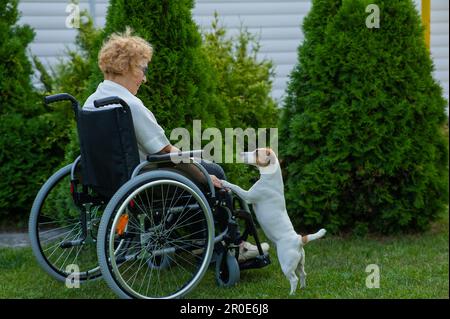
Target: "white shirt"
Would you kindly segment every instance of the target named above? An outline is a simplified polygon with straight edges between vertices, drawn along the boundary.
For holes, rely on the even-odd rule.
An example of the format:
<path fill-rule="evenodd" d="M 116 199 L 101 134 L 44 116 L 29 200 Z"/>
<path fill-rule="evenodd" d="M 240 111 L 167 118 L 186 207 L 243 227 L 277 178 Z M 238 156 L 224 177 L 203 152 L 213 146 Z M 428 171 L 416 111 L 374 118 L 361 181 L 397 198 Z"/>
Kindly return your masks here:
<path fill-rule="evenodd" d="M 84 105 L 83 110 L 93 111 L 98 110 L 93 103 L 96 100 L 112 96 L 117 96 L 124 100 L 129 106 L 131 111 L 138 147 L 140 159 L 142 161 L 146 159 L 146 155 L 158 153 L 160 151 L 166 146 L 170 144 L 162 128 L 157 122 L 152 112 L 146 108 L 140 99 L 135 96 L 124 87 L 116 82 L 105 80 L 98 85 L 97 89 L 93 94 L 89 96 Z M 102 107 L 102 109 L 120 107 L 119 104 Z"/>

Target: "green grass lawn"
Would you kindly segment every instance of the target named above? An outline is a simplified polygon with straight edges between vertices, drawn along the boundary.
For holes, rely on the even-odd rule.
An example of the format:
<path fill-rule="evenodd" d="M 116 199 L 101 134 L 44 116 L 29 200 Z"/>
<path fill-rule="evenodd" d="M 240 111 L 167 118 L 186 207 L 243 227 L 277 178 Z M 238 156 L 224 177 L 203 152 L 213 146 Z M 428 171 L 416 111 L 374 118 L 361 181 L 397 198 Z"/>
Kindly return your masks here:
<path fill-rule="evenodd" d="M 431 230 L 423 234 L 376 238 L 343 238 L 328 236 L 305 247 L 306 257 L 307 287 L 302 290 L 298 290 L 295 296 L 288 296 L 289 284 L 280 269 L 274 250 L 271 249 L 272 264 L 265 268 L 241 272 L 241 280 L 235 287 L 226 289 L 217 287 L 214 280 L 214 273 L 211 269 L 196 288 L 186 297 L 191 298 L 300 298 L 449 298 L 449 225 L 447 216 L 433 226 Z M 67 289 L 63 283 L 55 281 L 40 269 L 29 248 L 0 249 L 0 298 L 116 298 L 103 280 L 86 283 L 77 289 Z M 377 264 L 380 269 L 380 288 L 370 289 L 366 287 L 366 267 L 370 264 Z"/>

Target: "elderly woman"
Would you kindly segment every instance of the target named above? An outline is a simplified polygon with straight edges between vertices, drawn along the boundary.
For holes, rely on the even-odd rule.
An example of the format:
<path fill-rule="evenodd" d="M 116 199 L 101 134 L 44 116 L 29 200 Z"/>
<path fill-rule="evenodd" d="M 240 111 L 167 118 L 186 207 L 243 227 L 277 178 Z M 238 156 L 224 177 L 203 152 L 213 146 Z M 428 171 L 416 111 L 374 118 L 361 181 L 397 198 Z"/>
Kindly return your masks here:
<path fill-rule="evenodd" d="M 122 34 L 113 34 L 103 45 L 98 56 L 98 64 L 104 76 L 104 81 L 99 84 L 96 90 L 86 101 L 82 109 L 89 110 L 95 110 L 93 102 L 99 99 L 112 96 L 117 96 L 124 100 L 130 107 L 141 161 L 145 160 L 147 154 L 160 154 L 180 151 L 176 147 L 172 146 L 166 136 L 163 129 L 158 123 L 152 112 L 145 107 L 143 103 L 136 95 L 141 85 L 146 82 L 146 73 L 153 54 L 152 46 L 145 40 L 137 36 L 133 36 L 130 27 Z M 201 165 L 208 171 L 215 187 L 222 188 L 221 179 L 226 179 L 223 169 L 215 163 L 201 161 Z M 243 241 L 240 251 L 240 261 L 255 257 L 258 253 L 256 246 Z M 262 243 L 263 251 L 268 251 L 269 247 L 267 243 Z M 117 107 L 112 105 L 107 107 Z"/>

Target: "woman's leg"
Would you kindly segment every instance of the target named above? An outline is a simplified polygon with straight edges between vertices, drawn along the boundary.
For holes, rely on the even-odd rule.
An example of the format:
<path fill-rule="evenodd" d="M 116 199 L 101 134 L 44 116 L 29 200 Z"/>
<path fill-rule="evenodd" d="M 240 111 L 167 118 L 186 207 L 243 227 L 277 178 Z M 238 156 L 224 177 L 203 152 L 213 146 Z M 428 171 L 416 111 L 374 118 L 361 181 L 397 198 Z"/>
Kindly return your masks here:
<path fill-rule="evenodd" d="M 214 175 L 220 179 L 222 180 L 226 180 L 226 175 L 222 167 L 219 165 L 213 162 L 208 162 L 204 160 L 201 160 L 200 164 L 203 166 L 210 175 Z"/>
<path fill-rule="evenodd" d="M 201 160 L 200 164 L 203 166 L 210 175 L 214 175 L 221 180 L 227 180 L 226 175 L 223 169 L 220 165 L 217 164 L 212 162 L 208 162 L 204 160 Z M 227 206 L 231 211 L 232 209 L 232 195 L 227 192 L 223 194 L 223 198 L 222 198 L 225 202 Z"/>

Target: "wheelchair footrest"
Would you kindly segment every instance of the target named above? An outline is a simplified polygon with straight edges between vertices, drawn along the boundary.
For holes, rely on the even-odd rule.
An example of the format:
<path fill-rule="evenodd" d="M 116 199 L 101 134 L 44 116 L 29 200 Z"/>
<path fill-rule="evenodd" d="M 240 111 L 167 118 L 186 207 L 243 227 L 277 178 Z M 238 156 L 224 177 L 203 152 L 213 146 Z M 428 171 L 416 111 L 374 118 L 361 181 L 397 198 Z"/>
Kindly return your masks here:
<path fill-rule="evenodd" d="M 240 269 L 241 270 L 261 268 L 262 268 L 267 266 L 272 263 L 268 254 L 263 254 L 265 255 L 260 255 L 254 258 L 238 264 Z"/>

